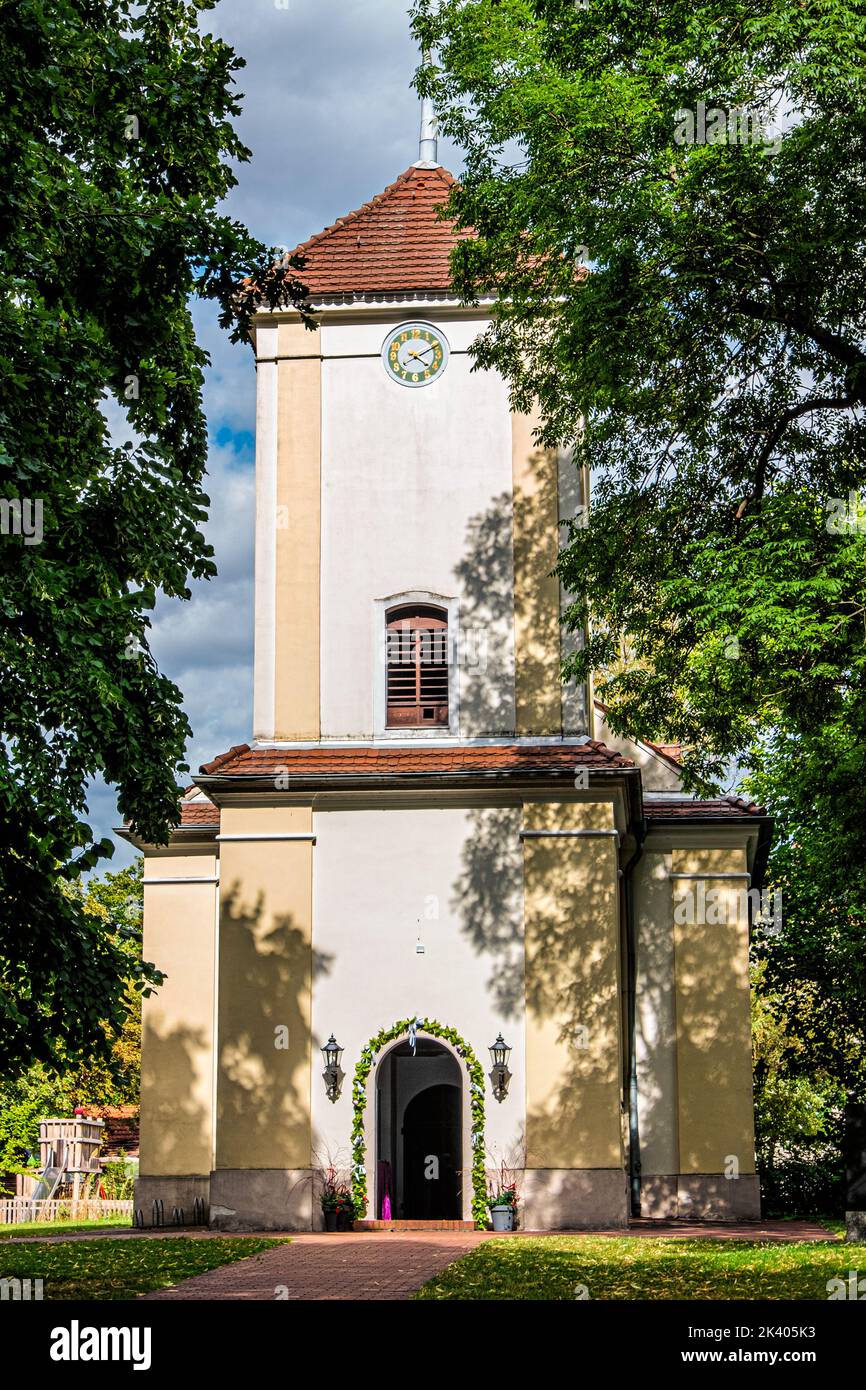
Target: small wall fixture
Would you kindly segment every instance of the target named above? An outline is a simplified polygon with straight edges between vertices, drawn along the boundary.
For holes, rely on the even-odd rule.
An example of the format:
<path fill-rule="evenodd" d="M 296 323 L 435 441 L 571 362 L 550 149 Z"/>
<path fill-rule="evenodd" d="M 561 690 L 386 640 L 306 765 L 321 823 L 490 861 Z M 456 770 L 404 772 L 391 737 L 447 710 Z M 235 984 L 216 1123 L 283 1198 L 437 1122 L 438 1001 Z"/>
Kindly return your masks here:
<path fill-rule="evenodd" d="M 344 1049 L 337 1043 L 333 1032 L 327 1042 L 321 1049 L 325 1064 L 324 1077 L 327 1097 L 333 1103 L 338 1099 L 344 1074 L 340 1065 Z"/>
<path fill-rule="evenodd" d="M 497 1101 L 502 1102 L 507 1094 L 511 1075 L 507 1065 L 512 1049 L 504 1040 L 501 1031 L 493 1044 L 489 1049 L 492 1065 L 490 1076 L 494 1096 Z"/>

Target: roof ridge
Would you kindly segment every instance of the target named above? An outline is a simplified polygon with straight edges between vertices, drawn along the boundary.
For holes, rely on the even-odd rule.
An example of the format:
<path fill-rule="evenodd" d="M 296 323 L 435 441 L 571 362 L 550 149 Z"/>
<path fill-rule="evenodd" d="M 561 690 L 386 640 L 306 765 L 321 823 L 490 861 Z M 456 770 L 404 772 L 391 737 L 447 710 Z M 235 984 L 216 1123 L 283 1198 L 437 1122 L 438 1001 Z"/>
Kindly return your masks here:
<path fill-rule="evenodd" d="M 374 210 L 390 197 L 398 189 L 411 178 L 426 175 L 436 175 L 446 188 L 450 188 L 456 181 L 451 173 L 439 165 L 434 169 L 422 169 L 413 164 L 384 189 L 359 207 L 338 218 L 319 232 L 296 246 L 289 256 L 299 255 L 319 244 L 325 239 L 363 215 Z"/>
<path fill-rule="evenodd" d="M 727 793 L 719 799 L 739 808 L 745 809 L 752 813 L 766 815 L 766 808 L 761 806 L 750 800 L 737 795 L 733 793 Z"/>
<path fill-rule="evenodd" d="M 235 745 L 225 753 L 219 755 L 208 763 L 200 765 L 200 773 L 209 774 L 215 772 L 227 762 L 238 756 L 240 756 L 251 751 L 249 743 Z"/>
<path fill-rule="evenodd" d="M 581 746 L 590 747 L 603 754 L 607 757 L 609 761 L 615 761 L 622 756 L 612 749 L 601 740 L 595 739 L 590 739 L 587 743 Z"/>

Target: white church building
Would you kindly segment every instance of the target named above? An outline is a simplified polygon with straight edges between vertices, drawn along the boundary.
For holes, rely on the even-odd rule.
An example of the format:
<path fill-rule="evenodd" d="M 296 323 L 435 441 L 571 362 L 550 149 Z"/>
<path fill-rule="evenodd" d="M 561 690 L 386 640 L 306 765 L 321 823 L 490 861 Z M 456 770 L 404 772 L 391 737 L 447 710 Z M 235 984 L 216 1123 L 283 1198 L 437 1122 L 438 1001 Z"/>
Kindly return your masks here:
<path fill-rule="evenodd" d="M 493 371 L 471 371 L 470 345 L 488 323 L 489 306 L 464 307 L 450 289 L 449 258 L 457 234 L 436 215 L 453 185 L 428 138 L 418 160 L 381 193 L 302 245 L 314 332 L 291 310 L 263 310 L 254 323 L 257 386 L 254 728 L 199 770 L 167 846 L 145 846 L 145 953 L 167 976 L 144 1006 L 140 1206 L 190 1209 L 202 1198 L 214 1229 L 319 1229 L 322 1174 L 333 1166 L 352 1184 L 358 1221 L 439 1225 L 483 1219 L 487 1191 L 514 1179 L 523 1229 L 625 1227 L 631 1215 L 742 1218 L 760 1214 L 754 1155 L 747 922 L 743 914 L 681 911 L 690 896 L 735 904 L 762 879 L 770 826 L 760 809 L 734 799 L 696 801 L 682 792 L 676 751 L 611 737 L 591 691 L 561 684 L 563 596 L 553 575 L 562 522 L 585 500 L 571 461 L 536 446 L 533 419 L 512 411 L 505 382 Z"/>

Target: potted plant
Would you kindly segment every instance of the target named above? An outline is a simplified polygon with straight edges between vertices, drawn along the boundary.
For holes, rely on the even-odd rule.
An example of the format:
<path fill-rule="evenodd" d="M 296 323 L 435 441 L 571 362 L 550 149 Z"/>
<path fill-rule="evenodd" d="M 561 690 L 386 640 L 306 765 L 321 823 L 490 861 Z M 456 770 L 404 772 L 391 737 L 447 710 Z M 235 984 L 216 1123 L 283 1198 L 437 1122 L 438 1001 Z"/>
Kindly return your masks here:
<path fill-rule="evenodd" d="M 322 1177 L 322 1187 L 320 1199 L 324 1220 L 325 1230 L 329 1232 L 337 1231 L 338 1221 L 338 1215 L 341 1205 L 341 1189 L 338 1183 L 336 1170 L 331 1166 L 324 1171 Z"/>
<path fill-rule="evenodd" d="M 343 1186 L 337 1190 L 336 1227 L 337 1231 L 346 1232 L 352 1230 L 355 1216 L 353 1199 L 349 1190 Z"/>
<path fill-rule="evenodd" d="M 514 1229 L 517 1211 L 517 1198 L 516 1187 L 513 1183 L 507 1186 L 500 1186 L 497 1192 L 489 1198 L 487 1204 L 490 1211 L 493 1230 L 497 1232 L 508 1232 Z"/>
<path fill-rule="evenodd" d="M 336 1192 L 327 1190 L 322 1192 L 321 1204 L 326 1232 L 336 1232 L 338 1220 L 339 1199 Z"/>

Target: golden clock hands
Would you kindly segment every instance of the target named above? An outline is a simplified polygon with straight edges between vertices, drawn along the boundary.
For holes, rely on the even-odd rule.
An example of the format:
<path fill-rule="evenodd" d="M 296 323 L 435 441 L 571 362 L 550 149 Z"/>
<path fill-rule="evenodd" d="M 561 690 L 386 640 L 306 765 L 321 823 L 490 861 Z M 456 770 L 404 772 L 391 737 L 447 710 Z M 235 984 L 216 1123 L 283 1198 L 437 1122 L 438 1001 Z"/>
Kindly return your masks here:
<path fill-rule="evenodd" d="M 422 360 L 424 355 L 434 352 L 432 347 L 428 347 L 419 353 L 409 350 L 409 356 L 418 360 Z"/>

